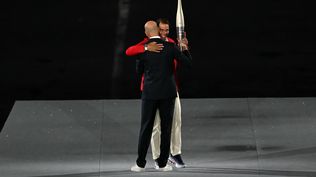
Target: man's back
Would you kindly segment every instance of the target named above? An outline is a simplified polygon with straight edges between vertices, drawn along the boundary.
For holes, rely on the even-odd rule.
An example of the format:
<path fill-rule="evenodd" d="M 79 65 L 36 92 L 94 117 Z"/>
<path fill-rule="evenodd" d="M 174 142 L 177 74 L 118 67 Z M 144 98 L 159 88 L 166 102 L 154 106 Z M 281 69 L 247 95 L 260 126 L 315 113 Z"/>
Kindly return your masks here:
<path fill-rule="evenodd" d="M 174 98 L 177 96 L 176 89 L 176 83 L 174 77 L 174 59 L 186 62 L 186 63 L 190 63 L 190 59 L 182 54 L 176 47 L 173 43 L 166 42 L 158 38 L 149 39 L 148 43 L 154 41 L 158 43 L 163 43 L 164 47 L 162 51 L 158 53 L 152 52 L 147 51 L 141 55 L 141 59 L 144 63 L 144 87 L 142 95 L 142 99 L 154 99 L 152 100 L 163 99 Z"/>

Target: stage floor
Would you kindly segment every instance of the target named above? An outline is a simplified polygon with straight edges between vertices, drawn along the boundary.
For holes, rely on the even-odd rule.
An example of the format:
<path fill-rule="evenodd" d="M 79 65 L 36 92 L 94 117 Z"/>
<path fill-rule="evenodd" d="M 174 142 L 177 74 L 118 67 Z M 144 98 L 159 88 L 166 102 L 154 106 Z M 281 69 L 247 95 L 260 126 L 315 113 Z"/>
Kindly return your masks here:
<path fill-rule="evenodd" d="M 147 158 L 147 171 L 142 173 L 135 173 L 130 171 L 130 167 L 135 164 L 137 152 L 137 144 L 140 121 L 140 100 L 98 100 L 46 101 L 16 101 L 3 130 L 0 135 L 0 177 L 112 177 L 138 176 L 203 177 L 270 177 L 301 176 L 316 177 L 316 98 L 222 98 L 220 99 L 181 99 L 182 107 L 182 156 L 187 165 L 185 169 L 175 169 L 171 172 L 155 172 L 150 149 Z"/>

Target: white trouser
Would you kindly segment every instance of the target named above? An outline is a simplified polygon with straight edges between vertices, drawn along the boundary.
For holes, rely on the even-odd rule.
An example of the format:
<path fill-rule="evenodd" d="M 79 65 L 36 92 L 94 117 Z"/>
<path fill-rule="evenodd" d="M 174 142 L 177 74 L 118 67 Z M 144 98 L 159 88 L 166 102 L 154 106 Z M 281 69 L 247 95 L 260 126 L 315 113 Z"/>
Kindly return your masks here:
<path fill-rule="evenodd" d="M 174 113 L 173 118 L 170 147 L 170 153 L 173 155 L 181 154 L 181 106 L 179 96 L 179 94 L 175 99 Z M 153 159 L 155 159 L 159 158 L 160 152 L 160 145 L 161 141 L 160 136 L 161 132 L 159 111 L 157 111 L 153 128 L 151 142 L 151 147 Z"/>

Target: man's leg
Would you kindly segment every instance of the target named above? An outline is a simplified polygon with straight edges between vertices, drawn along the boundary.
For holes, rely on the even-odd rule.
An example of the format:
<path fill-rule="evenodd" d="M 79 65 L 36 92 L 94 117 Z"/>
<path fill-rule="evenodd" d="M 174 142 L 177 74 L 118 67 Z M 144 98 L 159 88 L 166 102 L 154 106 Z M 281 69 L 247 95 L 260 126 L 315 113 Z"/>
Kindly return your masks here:
<path fill-rule="evenodd" d="M 183 168 L 185 167 L 185 163 L 183 161 L 181 157 L 181 147 L 182 143 L 181 138 L 181 105 L 179 97 L 179 95 L 177 96 L 175 100 L 175 107 L 174 111 L 172 127 L 171 140 L 170 150 L 171 154 L 169 158 L 169 161 L 174 164 L 177 168 Z"/>
<path fill-rule="evenodd" d="M 179 97 L 180 96 L 176 97 L 175 102 L 174 110 L 172 128 L 171 139 L 171 143 L 170 150 L 172 156 L 176 155 L 181 154 L 181 144 L 182 146 L 181 137 L 181 106 Z"/>
<path fill-rule="evenodd" d="M 139 135 L 138 148 L 138 157 L 136 161 L 137 165 L 142 168 L 145 167 L 146 163 L 146 156 L 150 142 L 153 126 L 155 115 L 157 108 L 157 101 L 153 100 L 142 100 L 141 120 L 141 126 Z"/>
<path fill-rule="evenodd" d="M 172 99 L 160 100 L 159 103 L 159 110 L 161 121 L 161 140 L 160 151 L 160 155 L 158 159 L 158 163 L 159 167 L 165 167 L 167 163 L 170 151 L 170 145 L 172 122 L 173 118 L 174 106 L 175 101 L 173 97 Z"/>
<path fill-rule="evenodd" d="M 160 147 L 161 141 L 160 137 L 161 133 L 160 124 L 160 117 L 159 112 L 157 109 L 156 114 L 153 128 L 151 140 L 151 145 L 152 155 L 154 160 L 158 159 L 160 154 Z"/>

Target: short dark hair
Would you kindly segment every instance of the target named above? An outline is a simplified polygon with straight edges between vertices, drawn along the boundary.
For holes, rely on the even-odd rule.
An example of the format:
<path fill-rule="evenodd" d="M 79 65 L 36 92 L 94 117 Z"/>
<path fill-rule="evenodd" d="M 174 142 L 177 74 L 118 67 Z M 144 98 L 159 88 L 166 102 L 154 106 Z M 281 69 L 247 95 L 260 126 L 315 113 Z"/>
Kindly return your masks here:
<path fill-rule="evenodd" d="M 168 24 L 169 26 L 169 20 L 165 18 L 159 18 L 156 20 L 158 27 L 160 23 L 164 24 Z"/>

